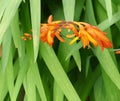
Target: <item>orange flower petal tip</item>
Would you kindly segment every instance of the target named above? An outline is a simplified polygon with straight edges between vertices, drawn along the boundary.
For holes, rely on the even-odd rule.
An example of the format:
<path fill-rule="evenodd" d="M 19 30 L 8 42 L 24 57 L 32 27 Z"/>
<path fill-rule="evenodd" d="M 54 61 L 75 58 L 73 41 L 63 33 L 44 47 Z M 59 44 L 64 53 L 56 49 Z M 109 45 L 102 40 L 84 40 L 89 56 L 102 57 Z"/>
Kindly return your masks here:
<path fill-rule="evenodd" d="M 70 34 L 66 35 L 66 38 L 72 38 L 76 35 L 74 34 Z"/>
<path fill-rule="evenodd" d="M 27 33 L 24 33 L 24 36 L 20 37 L 23 38 L 21 39 L 25 41 L 28 40 L 32 40 L 32 35 Z"/>
<path fill-rule="evenodd" d="M 23 36 L 20 38 L 25 41 L 28 40 Z"/>
<path fill-rule="evenodd" d="M 24 33 L 24 36 L 28 37 L 31 36 L 30 34 L 26 33 Z"/>
<path fill-rule="evenodd" d="M 114 51 L 115 54 L 120 54 L 120 49 L 114 49 L 110 51 Z"/>
<path fill-rule="evenodd" d="M 114 50 L 115 54 L 120 54 L 120 49 L 114 49 L 113 52 Z"/>
<path fill-rule="evenodd" d="M 48 24 L 50 24 L 52 22 L 53 18 L 53 16 L 51 14 L 48 18 Z"/>
<path fill-rule="evenodd" d="M 115 51 L 115 54 L 120 54 L 120 51 Z"/>

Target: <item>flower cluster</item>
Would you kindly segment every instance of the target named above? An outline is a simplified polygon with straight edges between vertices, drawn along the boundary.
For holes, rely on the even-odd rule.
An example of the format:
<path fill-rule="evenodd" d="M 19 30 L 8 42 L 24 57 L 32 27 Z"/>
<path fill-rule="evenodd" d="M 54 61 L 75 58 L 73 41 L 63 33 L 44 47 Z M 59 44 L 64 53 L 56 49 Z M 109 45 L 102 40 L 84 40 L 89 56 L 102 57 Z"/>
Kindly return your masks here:
<path fill-rule="evenodd" d="M 106 36 L 106 33 L 101 31 L 101 30 L 96 27 L 84 22 L 68 21 L 61 20 L 59 21 L 53 21 L 53 18 L 51 14 L 48 19 L 48 23 L 41 24 L 40 31 L 40 37 L 41 41 L 46 42 L 51 46 L 52 46 L 54 42 L 54 39 L 56 36 L 59 41 L 60 39 L 60 42 L 64 42 L 66 41 L 62 38 L 61 33 L 62 30 L 65 29 L 71 30 L 73 33 L 74 34 L 70 34 L 66 35 L 66 38 L 73 38 L 70 42 L 70 44 L 72 44 L 78 40 L 81 40 L 83 45 L 83 49 L 84 48 L 90 44 L 90 42 L 95 46 L 96 46 L 100 45 L 102 50 L 105 48 L 110 48 L 112 47 L 112 43 L 110 41 Z M 26 35 L 22 37 L 24 38 L 22 39 L 29 39 L 27 33 L 27 38 L 25 37 Z M 31 36 L 30 34 L 30 38 L 31 40 Z"/>
<path fill-rule="evenodd" d="M 60 33 L 61 34 L 62 29 L 64 21 L 52 21 L 53 17 L 52 19 L 52 15 L 50 16 L 49 16 L 48 20 L 48 24 L 41 24 L 40 33 L 40 38 L 43 42 L 47 42 L 50 46 L 52 46 L 54 42 L 54 37 L 57 37 L 61 42 L 65 42 L 65 40 L 61 37 Z"/>

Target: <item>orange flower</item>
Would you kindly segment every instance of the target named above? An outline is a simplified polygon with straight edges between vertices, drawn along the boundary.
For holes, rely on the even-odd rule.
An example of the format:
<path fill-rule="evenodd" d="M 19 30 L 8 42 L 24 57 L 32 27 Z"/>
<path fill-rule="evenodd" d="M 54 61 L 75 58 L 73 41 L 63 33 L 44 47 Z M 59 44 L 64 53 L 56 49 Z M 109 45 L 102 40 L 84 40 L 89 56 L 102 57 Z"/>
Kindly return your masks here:
<path fill-rule="evenodd" d="M 73 33 L 74 34 L 69 34 L 65 37 L 70 38 L 74 37 L 74 39 L 69 43 L 72 44 L 76 41 L 79 40 L 81 40 L 83 44 L 83 48 L 86 48 L 84 47 L 89 46 L 90 42 L 95 46 L 96 46 L 100 45 L 102 50 L 105 48 L 110 48 L 112 47 L 112 43 L 110 41 L 106 36 L 106 34 L 107 33 L 103 32 L 96 27 L 84 22 L 77 22 L 73 21 L 69 22 L 61 20 L 59 21 L 53 21 L 53 18 L 51 14 L 48 19 L 48 23 L 41 24 L 40 33 L 40 37 L 41 41 L 46 42 L 51 46 L 52 46 L 54 42 L 54 38 L 57 37 L 57 39 L 61 41 L 61 42 L 65 42 L 65 41 L 61 36 L 62 29 L 67 29 L 72 31 Z M 32 35 L 25 34 L 22 38 L 23 40 L 27 40 L 27 39 L 31 40 L 32 39 Z"/>
<path fill-rule="evenodd" d="M 32 35 L 27 33 L 24 33 L 24 36 L 22 36 L 22 39 L 26 41 L 27 40 L 32 40 Z"/>
<path fill-rule="evenodd" d="M 48 24 L 41 24 L 40 34 L 40 38 L 43 42 L 47 42 L 51 47 L 53 44 L 55 35 L 61 42 L 62 42 L 66 41 L 60 36 L 61 30 L 61 23 L 64 21 L 52 21 L 52 16 L 53 15 L 49 16 L 48 20 Z"/>
<path fill-rule="evenodd" d="M 92 26 L 88 24 L 87 26 L 86 24 L 86 30 L 98 43 L 98 45 L 99 43 L 103 51 L 104 48 L 112 48 L 112 44 L 108 38 L 107 39 L 106 34 L 107 33 L 103 32 L 96 27 L 94 26 Z"/>
<path fill-rule="evenodd" d="M 107 33 L 103 32 L 96 27 L 94 26 L 90 26 L 92 25 L 82 22 L 75 22 L 74 20 L 74 25 L 75 23 L 78 27 L 78 33 L 76 34 L 75 32 L 75 36 L 77 36 L 69 43 L 71 44 L 76 41 L 76 40 L 81 39 L 81 40 L 83 44 L 83 48 L 84 48 L 89 45 L 90 41 L 94 46 L 98 46 L 98 43 L 101 47 L 103 51 L 104 48 L 111 48 L 112 46 L 112 44 L 106 36 L 106 34 Z M 69 36 L 68 34 L 67 38 Z"/>
<path fill-rule="evenodd" d="M 115 51 L 115 54 L 120 54 L 120 49 L 119 51 Z"/>
<path fill-rule="evenodd" d="M 115 54 L 120 54 L 120 49 L 114 49 L 113 52 L 114 50 Z"/>

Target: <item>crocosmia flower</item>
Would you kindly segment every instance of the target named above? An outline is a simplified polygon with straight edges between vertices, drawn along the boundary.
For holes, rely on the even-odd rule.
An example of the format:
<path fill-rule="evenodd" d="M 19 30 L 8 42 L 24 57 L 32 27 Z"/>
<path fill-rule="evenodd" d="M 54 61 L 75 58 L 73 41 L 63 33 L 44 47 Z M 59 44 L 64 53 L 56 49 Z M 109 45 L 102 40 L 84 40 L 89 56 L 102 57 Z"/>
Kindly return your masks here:
<path fill-rule="evenodd" d="M 61 20 L 55 21 L 53 21 L 53 18 L 51 14 L 48 19 L 48 23 L 45 23 L 41 24 L 40 29 L 40 37 L 41 41 L 48 43 L 51 47 L 52 46 L 54 42 L 54 38 L 56 37 L 60 42 L 65 42 L 65 41 L 62 37 L 61 33 L 63 29 L 71 30 L 73 33 L 74 34 L 70 34 L 66 35 L 66 38 L 72 38 L 71 42 L 70 40 L 70 45 L 77 41 L 78 40 L 82 41 L 83 47 L 83 48 L 87 48 L 85 47 L 90 45 L 91 42 L 95 47 L 99 45 L 100 45 L 101 49 L 103 50 L 105 48 L 110 48 L 112 47 L 112 43 L 110 41 L 106 36 L 106 33 L 102 31 L 96 27 L 84 22 L 68 21 Z M 32 38 L 31 34 L 30 36 L 27 34 L 26 34 L 21 38 L 24 40 L 30 39 Z"/>
<path fill-rule="evenodd" d="M 81 40 L 83 44 L 83 48 L 84 48 L 90 44 L 90 42 L 95 46 L 96 46 L 100 45 L 103 51 L 104 48 L 111 48 L 112 47 L 112 43 L 110 41 L 106 36 L 106 34 L 107 33 L 103 32 L 96 27 L 91 25 L 87 23 L 81 22 L 73 22 L 77 25 L 75 26 L 78 26 L 78 33 L 76 34 L 75 32 L 75 36 L 77 36 L 69 43 L 71 44 L 75 41 L 79 39 Z M 67 38 L 69 36 L 68 34 Z"/>
<path fill-rule="evenodd" d="M 40 38 L 43 42 L 47 42 L 50 46 L 52 46 L 54 42 L 54 37 L 56 37 L 62 42 L 66 41 L 61 37 L 60 32 L 61 34 L 61 27 L 62 29 L 61 25 L 62 27 L 61 23 L 64 21 L 52 21 L 52 16 L 53 15 L 49 16 L 48 20 L 48 24 L 41 24 L 40 33 Z"/>

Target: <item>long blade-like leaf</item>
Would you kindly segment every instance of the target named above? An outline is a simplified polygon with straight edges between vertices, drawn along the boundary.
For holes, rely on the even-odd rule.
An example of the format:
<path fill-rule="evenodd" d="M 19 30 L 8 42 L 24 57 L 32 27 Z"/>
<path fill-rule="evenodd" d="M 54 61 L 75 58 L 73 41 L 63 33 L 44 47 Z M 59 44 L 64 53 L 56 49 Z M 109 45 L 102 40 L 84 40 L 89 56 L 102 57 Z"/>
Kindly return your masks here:
<path fill-rule="evenodd" d="M 33 39 L 34 55 L 34 60 L 35 62 L 38 54 L 39 44 L 40 37 L 39 39 L 40 33 L 40 4 L 41 0 L 30 0 L 30 5 L 31 15 L 32 25 Z"/>
<path fill-rule="evenodd" d="M 105 2 L 107 14 L 109 21 L 112 19 L 112 5 L 111 0 L 104 0 Z"/>
<path fill-rule="evenodd" d="M 12 1 L 8 3 L 10 4 L 6 7 L 1 23 L 0 24 L 0 44 L 1 44 L 4 34 L 8 27 L 9 27 L 10 23 L 14 16 L 22 0 L 10 0 Z M 13 7 L 13 5 L 14 5 L 14 6 Z"/>
<path fill-rule="evenodd" d="M 9 60 L 9 56 L 11 45 L 11 41 L 12 37 L 11 36 L 11 32 L 10 27 L 5 34 L 4 38 L 3 38 L 2 51 L 2 66 L 4 71 L 5 69 L 7 64 Z"/>
<path fill-rule="evenodd" d="M 40 51 L 43 58 L 45 62 L 48 67 L 48 68 L 55 79 L 57 83 L 60 87 L 63 92 L 69 101 L 81 101 L 77 93 L 73 87 L 67 76 L 60 63 L 51 47 L 50 48 L 47 44 L 41 43 Z M 61 81 L 62 79 L 62 83 Z"/>
<path fill-rule="evenodd" d="M 72 21 L 74 17 L 74 13 L 75 5 L 75 0 L 62 0 L 63 4 L 63 8 L 65 17 L 65 20 L 70 21 Z"/>

